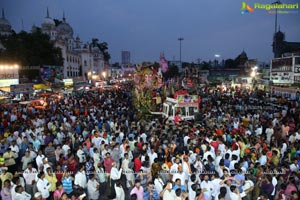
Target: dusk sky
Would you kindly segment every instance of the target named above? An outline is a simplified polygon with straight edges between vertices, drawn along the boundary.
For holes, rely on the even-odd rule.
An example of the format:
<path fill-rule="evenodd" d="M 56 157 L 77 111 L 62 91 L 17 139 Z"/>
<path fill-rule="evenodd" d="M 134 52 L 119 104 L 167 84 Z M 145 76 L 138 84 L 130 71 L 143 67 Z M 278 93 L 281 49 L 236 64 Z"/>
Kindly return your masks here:
<path fill-rule="evenodd" d="M 252 13 L 242 15 L 240 10 L 242 0 L 1 0 L 0 8 L 4 8 L 6 17 L 12 25 L 14 30 L 20 32 L 23 22 L 25 31 L 30 31 L 33 24 L 40 26 L 46 14 L 47 6 L 49 9 L 51 18 L 61 19 L 64 10 L 67 22 L 73 27 L 75 37 L 79 36 L 84 42 L 89 41 L 93 38 L 98 38 L 108 43 L 110 52 L 112 57 L 111 62 L 120 62 L 122 50 L 129 50 L 131 54 L 131 62 L 136 63 L 143 61 L 158 61 L 160 53 L 164 52 L 167 60 L 179 59 L 179 37 L 183 37 L 182 48 L 182 61 L 197 62 L 198 57 L 203 60 L 214 59 L 214 54 L 221 54 L 221 59 L 234 58 L 244 49 L 250 58 L 256 58 L 260 61 L 270 61 L 273 55 L 271 46 L 274 27 L 275 15 L 269 14 L 264 10 L 256 10 Z M 297 13 L 283 14 L 278 14 L 278 23 L 282 32 L 286 33 L 286 41 L 300 41 L 300 8 Z M 251 7 L 256 3 L 269 3 L 274 2 L 269 0 L 245 0 Z M 300 0 L 285 0 L 284 3 L 300 3 Z"/>

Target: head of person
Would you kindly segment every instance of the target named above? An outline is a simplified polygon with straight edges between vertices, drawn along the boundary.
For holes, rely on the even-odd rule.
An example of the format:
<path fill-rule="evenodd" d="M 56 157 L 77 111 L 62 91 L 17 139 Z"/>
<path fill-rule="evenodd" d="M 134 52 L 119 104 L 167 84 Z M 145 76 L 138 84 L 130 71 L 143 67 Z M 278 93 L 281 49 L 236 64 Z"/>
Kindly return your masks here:
<path fill-rule="evenodd" d="M 110 153 L 108 151 L 106 154 L 106 158 L 110 158 Z"/>
<path fill-rule="evenodd" d="M 181 180 L 182 179 L 178 178 L 175 180 L 175 184 L 180 187 L 181 185 Z"/>
<path fill-rule="evenodd" d="M 135 187 L 139 188 L 141 186 L 140 179 L 136 179 L 135 183 Z"/>
<path fill-rule="evenodd" d="M 61 200 L 68 200 L 68 196 L 67 193 L 64 192 L 61 196 Z"/>
<path fill-rule="evenodd" d="M 177 189 L 176 189 L 175 193 L 177 197 L 180 197 L 182 192 L 183 191 L 179 188 Z"/>
<path fill-rule="evenodd" d="M 137 194 L 133 194 L 131 195 L 130 196 L 130 200 L 137 200 L 138 198 L 137 199 Z"/>
<path fill-rule="evenodd" d="M 44 171 L 41 171 L 38 175 L 39 180 L 40 179 L 44 179 L 45 178 L 45 174 Z"/>
<path fill-rule="evenodd" d="M 10 188 L 11 187 L 11 183 L 9 179 L 6 179 L 4 182 L 4 187 L 6 188 Z"/>
<path fill-rule="evenodd" d="M 40 192 L 36 192 L 34 195 L 34 199 L 37 200 L 42 200 L 42 194 Z"/>
<path fill-rule="evenodd" d="M 15 189 L 15 192 L 17 193 L 21 193 L 25 190 L 24 189 L 21 185 L 17 185 Z"/>

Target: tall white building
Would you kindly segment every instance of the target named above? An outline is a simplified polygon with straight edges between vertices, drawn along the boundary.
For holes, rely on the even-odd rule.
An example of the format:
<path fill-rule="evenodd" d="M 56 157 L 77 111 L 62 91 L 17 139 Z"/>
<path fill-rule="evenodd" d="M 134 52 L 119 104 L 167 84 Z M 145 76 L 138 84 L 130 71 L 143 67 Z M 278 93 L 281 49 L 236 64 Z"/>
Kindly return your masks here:
<path fill-rule="evenodd" d="M 83 44 L 79 37 L 74 38 L 74 34 L 73 29 L 67 21 L 64 13 L 63 15 L 62 22 L 56 26 L 54 20 L 50 16 L 48 8 L 47 13 L 41 26 L 42 33 L 49 35 L 50 39 L 54 42 L 55 46 L 60 48 L 62 52 L 62 56 L 64 60 L 63 69 L 64 78 L 84 77 L 89 79 L 88 75 L 93 75 L 93 77 L 100 77 L 101 72 L 104 70 L 104 58 L 102 52 L 97 48 L 88 43 Z M 35 31 L 34 27 L 32 31 Z"/>

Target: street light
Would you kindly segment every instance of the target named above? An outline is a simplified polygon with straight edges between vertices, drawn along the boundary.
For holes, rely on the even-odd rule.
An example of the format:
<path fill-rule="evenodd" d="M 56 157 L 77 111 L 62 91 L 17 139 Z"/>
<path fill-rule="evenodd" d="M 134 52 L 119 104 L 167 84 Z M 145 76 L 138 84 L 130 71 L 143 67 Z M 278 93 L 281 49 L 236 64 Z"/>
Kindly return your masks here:
<path fill-rule="evenodd" d="M 221 56 L 220 54 L 216 54 L 214 55 L 215 59 L 215 67 L 219 66 L 218 65 L 218 61 L 219 63 L 218 58 L 222 57 Z"/>
<path fill-rule="evenodd" d="M 250 74 L 250 75 L 253 79 L 257 74 L 258 67 L 256 66 L 255 65 L 252 69 L 251 73 Z"/>
<path fill-rule="evenodd" d="M 106 72 L 104 71 L 103 70 L 102 75 L 104 78 L 105 80 L 106 76 Z"/>
<path fill-rule="evenodd" d="M 178 40 L 180 44 L 180 64 L 182 68 L 182 62 L 181 58 L 182 54 L 182 45 L 181 47 L 182 43 L 182 41 L 185 39 L 183 37 L 179 37 Z"/>

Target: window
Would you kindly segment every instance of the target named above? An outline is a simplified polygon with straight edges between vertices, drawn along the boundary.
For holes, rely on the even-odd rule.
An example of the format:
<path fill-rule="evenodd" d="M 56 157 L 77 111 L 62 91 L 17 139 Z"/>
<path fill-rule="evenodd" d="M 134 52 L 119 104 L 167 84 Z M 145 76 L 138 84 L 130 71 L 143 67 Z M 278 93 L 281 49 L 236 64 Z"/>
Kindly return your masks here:
<path fill-rule="evenodd" d="M 68 70 L 67 73 L 67 77 L 70 77 L 70 74 Z"/>
<path fill-rule="evenodd" d="M 189 116 L 193 116 L 194 114 L 194 107 L 189 107 Z"/>
<path fill-rule="evenodd" d="M 300 57 L 295 57 L 295 65 L 300 65 Z"/>

